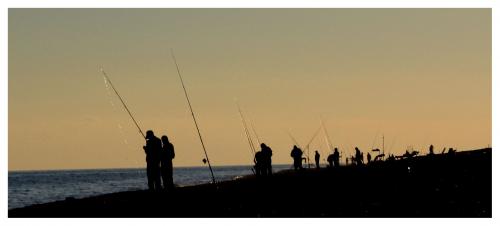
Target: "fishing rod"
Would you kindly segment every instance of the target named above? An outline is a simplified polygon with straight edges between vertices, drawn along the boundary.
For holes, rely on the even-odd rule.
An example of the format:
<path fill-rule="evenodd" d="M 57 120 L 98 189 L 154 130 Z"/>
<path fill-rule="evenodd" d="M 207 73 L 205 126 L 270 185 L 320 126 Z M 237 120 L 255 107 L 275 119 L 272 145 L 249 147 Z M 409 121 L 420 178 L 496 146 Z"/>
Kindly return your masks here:
<path fill-rule="evenodd" d="M 246 121 L 243 115 L 243 111 L 242 111 L 238 101 L 236 99 L 235 101 L 238 107 L 239 112 L 245 126 L 245 128 L 248 132 L 248 137 L 249 135 L 251 139 L 251 135 L 251 134 L 246 123 Z M 261 143 L 259 137 L 254 128 L 252 120 L 251 120 L 249 116 L 248 119 L 250 121 L 250 125 L 253 132 L 256 138 L 258 143 L 257 145 L 258 147 Z M 253 143 L 253 139 L 250 140 L 252 140 L 252 145 Z"/>
<path fill-rule="evenodd" d="M 131 112 L 125 103 L 121 96 L 118 92 L 114 86 L 106 73 L 102 67 L 101 66 L 100 70 L 104 77 L 105 83 L 108 84 L 108 82 L 115 93 L 117 95 L 123 106 L 133 121 L 143 138 L 146 139 L 146 138 L 138 123 L 133 116 Z"/>
<path fill-rule="evenodd" d="M 287 132 L 289 136 L 297 147 L 301 148 L 297 141 L 292 135 L 289 130 L 288 132 L 287 130 Z"/>
<path fill-rule="evenodd" d="M 240 116 L 242 123 L 244 131 L 248 141 L 251 152 L 251 157 L 253 158 L 253 162 L 256 164 L 257 163 L 255 147 L 254 148 L 253 142 L 247 128 L 242 114 L 240 110 Z M 257 173 L 252 166 L 252 171 L 255 175 Z"/>
<path fill-rule="evenodd" d="M 208 156 L 198 125 L 189 99 L 187 91 L 182 78 L 178 64 L 174 54 L 173 49 L 169 49 L 171 50 L 171 55 L 174 62 L 180 79 L 184 92 L 191 114 L 199 136 L 202 147 L 204 151 L 206 162 L 208 163 L 209 169 L 210 170 L 213 183 L 216 184 L 216 181 L 214 175 Z"/>
<path fill-rule="evenodd" d="M 383 133 L 382 135 L 382 159 L 384 159 L 385 155 L 385 138 Z"/>
<path fill-rule="evenodd" d="M 398 136 L 394 137 L 393 142 L 392 140 L 391 145 L 388 150 L 389 156 L 392 150 L 393 146 L 395 143 L 397 137 Z"/>
<path fill-rule="evenodd" d="M 244 117 L 242 113 L 242 111 L 238 103 L 239 102 L 236 102 L 238 109 L 240 117 L 244 130 L 248 142 L 253 155 L 254 157 L 256 153 L 255 146 L 253 145 L 253 141 L 248 130 Z M 255 162 L 255 159 L 254 160 Z"/>
<path fill-rule="evenodd" d="M 288 134 L 289 136 L 295 144 L 299 149 L 303 150 L 302 148 L 297 141 L 292 135 L 290 131 L 288 131 Z M 301 153 L 305 154 L 304 152 Z M 302 163 L 302 160 L 301 161 Z"/>
<path fill-rule="evenodd" d="M 321 129 L 321 125 L 319 129 L 318 127 L 318 129 L 314 134 L 307 144 L 306 147 L 310 145 L 314 139 L 320 131 Z"/>
<path fill-rule="evenodd" d="M 377 130 L 377 131 L 374 138 L 372 143 L 371 150 L 369 151 L 373 150 L 377 137 L 380 131 L 381 130 Z"/>
<path fill-rule="evenodd" d="M 321 125 L 316 132 L 315 132 L 313 136 L 307 144 L 306 146 L 307 154 L 307 158 L 308 166 L 310 169 L 310 152 L 309 147 L 312 142 L 319 132 L 320 130 L 321 132 Z"/>
<path fill-rule="evenodd" d="M 320 121 L 321 125 L 323 128 L 325 136 L 325 141 L 326 139 L 327 143 L 329 149 L 333 149 L 333 146 L 331 140 L 324 124 L 324 122 L 320 116 Z"/>
<path fill-rule="evenodd" d="M 252 121 L 250 117 L 249 116 L 250 125 L 252 129 L 253 133 L 254 133 L 257 140 L 258 144 L 261 144 L 258 134 L 257 134 L 253 124 L 253 119 Z"/>

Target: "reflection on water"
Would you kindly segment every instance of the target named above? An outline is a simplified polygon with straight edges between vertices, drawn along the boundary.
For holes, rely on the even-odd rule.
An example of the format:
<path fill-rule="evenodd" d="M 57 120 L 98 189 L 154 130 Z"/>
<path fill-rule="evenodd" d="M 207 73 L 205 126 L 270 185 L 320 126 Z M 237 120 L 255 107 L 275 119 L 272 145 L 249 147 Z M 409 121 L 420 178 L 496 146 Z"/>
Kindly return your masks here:
<path fill-rule="evenodd" d="M 107 169 L 103 170 L 80 170 L 46 171 L 9 172 L 8 179 L 8 209 L 21 207 L 29 205 L 49 202 L 59 200 L 63 200 L 68 197 L 72 197 L 79 198 L 122 191 L 127 191 L 147 189 L 147 182 L 145 169 Z M 181 167 L 179 168 L 174 168 L 174 183 L 178 186 L 183 186 L 207 183 L 211 182 L 210 173 L 206 167 Z M 251 166 L 217 166 L 212 168 L 217 180 L 230 180 L 245 175 L 252 174 Z M 290 165 L 276 165 L 272 167 L 274 171 L 290 168 Z"/>

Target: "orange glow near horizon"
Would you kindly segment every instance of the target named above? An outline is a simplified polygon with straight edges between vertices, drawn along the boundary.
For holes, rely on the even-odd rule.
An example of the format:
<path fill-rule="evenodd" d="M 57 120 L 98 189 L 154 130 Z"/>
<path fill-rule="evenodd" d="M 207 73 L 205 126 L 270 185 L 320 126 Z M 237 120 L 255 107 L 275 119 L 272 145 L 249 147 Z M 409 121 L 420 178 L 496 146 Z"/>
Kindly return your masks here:
<path fill-rule="evenodd" d="M 425 154 L 431 143 L 439 153 L 443 147 L 455 147 L 458 151 L 487 147 L 492 141 L 491 9 L 9 9 L 9 170 L 145 167 L 144 141 L 114 94 L 108 94 L 98 67 L 102 65 L 125 100 L 144 131 L 152 128 L 157 136 L 168 135 L 176 150 L 175 166 L 202 166 L 203 153 L 169 50 L 174 47 L 212 165 L 229 165 L 252 164 L 252 159 L 235 102 L 236 98 L 260 139 L 273 149 L 273 164 L 291 163 L 290 151 L 293 145 L 289 131 L 303 147 L 319 127 L 322 117 L 333 144 L 349 155 L 355 145 L 366 153 L 372 146 L 382 148 L 382 134 L 385 139 L 385 153 L 402 154 L 409 145 Z M 325 137 L 322 131 L 311 144 L 311 153 L 318 149 L 324 159 L 328 153 Z"/>

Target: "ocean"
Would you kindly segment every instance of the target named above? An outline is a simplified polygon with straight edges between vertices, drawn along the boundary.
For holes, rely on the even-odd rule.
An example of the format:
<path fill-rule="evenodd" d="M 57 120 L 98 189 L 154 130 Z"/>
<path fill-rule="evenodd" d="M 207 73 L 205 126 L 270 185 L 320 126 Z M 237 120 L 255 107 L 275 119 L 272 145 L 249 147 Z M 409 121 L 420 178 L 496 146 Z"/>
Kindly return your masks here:
<path fill-rule="evenodd" d="M 102 169 L 80 170 L 61 170 L 39 171 L 12 171 L 8 173 L 8 209 L 18 208 L 31 205 L 63 200 L 69 197 L 80 198 L 116 192 L 140 190 L 147 189 L 146 169 Z M 173 176 L 176 186 L 187 186 L 212 182 L 208 167 L 175 167 Z M 214 166 L 213 169 L 217 181 L 230 180 L 246 175 L 252 174 L 252 166 Z M 275 172 L 286 169 L 290 169 L 291 165 L 273 165 L 273 171 Z"/>

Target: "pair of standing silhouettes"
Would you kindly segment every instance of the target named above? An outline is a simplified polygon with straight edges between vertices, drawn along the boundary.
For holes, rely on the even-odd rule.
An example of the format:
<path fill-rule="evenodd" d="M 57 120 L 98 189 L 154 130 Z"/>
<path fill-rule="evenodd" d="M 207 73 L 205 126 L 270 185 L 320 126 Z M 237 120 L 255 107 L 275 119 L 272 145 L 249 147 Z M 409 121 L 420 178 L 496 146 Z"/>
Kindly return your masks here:
<path fill-rule="evenodd" d="M 146 145 L 143 147 L 146 154 L 148 186 L 149 190 L 154 190 L 158 191 L 162 189 L 161 180 L 163 180 L 163 189 L 167 190 L 171 190 L 174 188 L 173 177 L 173 165 L 172 160 L 175 156 L 174 147 L 172 143 L 170 143 L 167 136 L 162 136 L 161 140 L 155 136 L 152 130 L 146 131 Z"/>
<path fill-rule="evenodd" d="M 262 142 L 261 147 L 261 151 L 256 152 L 254 160 L 255 164 L 255 172 L 257 176 L 266 176 L 272 175 L 272 149 L 268 146 Z"/>

